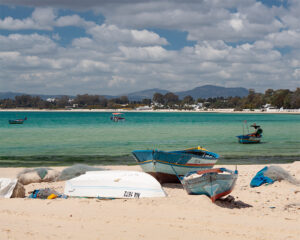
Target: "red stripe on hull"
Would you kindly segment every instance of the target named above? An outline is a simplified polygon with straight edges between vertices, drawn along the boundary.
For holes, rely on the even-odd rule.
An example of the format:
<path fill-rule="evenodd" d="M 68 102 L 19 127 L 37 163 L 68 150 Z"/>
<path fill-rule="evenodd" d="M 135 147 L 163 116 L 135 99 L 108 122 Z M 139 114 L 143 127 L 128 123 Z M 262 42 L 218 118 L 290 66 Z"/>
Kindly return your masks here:
<path fill-rule="evenodd" d="M 218 194 L 212 197 L 211 198 L 212 202 L 216 202 L 215 201 L 223 196 L 227 195 L 232 192 L 233 188 L 231 188 L 231 189 L 225 192 L 221 193 Z"/>

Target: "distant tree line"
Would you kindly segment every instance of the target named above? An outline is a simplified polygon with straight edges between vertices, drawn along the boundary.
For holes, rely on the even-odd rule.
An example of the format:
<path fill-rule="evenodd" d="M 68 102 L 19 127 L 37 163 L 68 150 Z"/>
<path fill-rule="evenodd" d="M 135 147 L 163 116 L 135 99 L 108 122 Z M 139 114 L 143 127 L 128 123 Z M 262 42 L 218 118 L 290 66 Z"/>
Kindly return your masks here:
<path fill-rule="evenodd" d="M 141 101 L 129 101 L 127 96 L 123 96 L 116 98 L 108 99 L 104 97 L 99 95 L 94 95 L 84 94 L 82 95 L 78 95 L 73 99 L 71 99 L 67 96 L 63 96 L 58 98 L 45 100 L 37 96 L 23 95 L 17 96 L 13 99 L 0 99 L 0 108 L 25 108 L 48 109 L 61 109 L 72 108 L 95 109 L 93 108 L 102 109 L 106 109 L 129 108 L 134 108 L 140 105 L 151 104 L 151 99 L 144 99 Z"/>
<path fill-rule="evenodd" d="M 229 97 L 225 98 L 223 97 L 209 98 L 205 99 L 201 98 L 194 100 L 191 96 L 187 96 L 180 100 L 176 95 L 172 93 L 168 93 L 164 95 L 156 92 L 153 96 L 153 101 L 159 104 L 165 108 L 174 107 L 180 108 L 184 108 L 184 106 L 195 104 L 202 103 L 203 107 L 210 108 L 222 109 L 227 108 L 233 108 L 237 110 L 248 109 L 259 109 L 266 104 L 270 104 L 274 107 L 279 108 L 283 107 L 285 109 L 300 109 L 300 88 L 297 88 L 294 92 L 287 89 L 282 89 L 276 90 L 270 89 L 266 90 L 264 94 L 262 93 L 257 93 L 251 88 L 247 97 Z"/>
<path fill-rule="evenodd" d="M 202 99 L 203 98 L 195 99 L 189 95 L 180 100 L 178 96 L 171 92 L 165 94 L 157 93 L 154 94 L 152 99 L 144 99 L 140 101 L 129 101 L 128 96 L 123 96 L 116 98 L 108 99 L 103 96 L 86 94 L 78 95 L 73 99 L 71 99 L 67 96 L 63 96 L 52 101 L 48 100 L 48 101 L 36 96 L 25 95 L 17 96 L 13 99 L 0 99 L 0 108 L 25 108 L 48 109 L 84 108 L 85 109 L 118 109 L 122 108 L 131 109 L 138 107 L 138 106 L 155 104 L 155 108 L 192 109 L 193 105 L 201 103 L 204 108 L 214 108 L 218 109 L 227 108 L 233 108 L 237 110 L 248 109 L 259 109 L 266 104 L 270 104 L 276 108 L 295 109 L 300 109 L 300 88 L 297 88 L 294 92 L 287 89 L 281 89 L 277 90 L 269 89 L 264 92 L 266 93 L 257 93 L 251 88 L 247 97 L 222 97 Z"/>

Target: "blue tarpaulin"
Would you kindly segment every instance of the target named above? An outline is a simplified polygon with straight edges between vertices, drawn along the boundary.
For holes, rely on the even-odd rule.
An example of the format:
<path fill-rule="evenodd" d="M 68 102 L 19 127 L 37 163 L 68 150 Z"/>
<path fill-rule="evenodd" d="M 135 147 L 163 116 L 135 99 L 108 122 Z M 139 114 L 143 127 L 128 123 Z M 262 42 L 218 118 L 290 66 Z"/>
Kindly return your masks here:
<path fill-rule="evenodd" d="M 258 187 L 265 183 L 271 184 L 275 181 L 270 178 L 264 175 L 265 172 L 267 171 L 268 167 L 265 167 L 259 171 L 254 177 L 251 181 L 250 184 L 251 187 Z"/>

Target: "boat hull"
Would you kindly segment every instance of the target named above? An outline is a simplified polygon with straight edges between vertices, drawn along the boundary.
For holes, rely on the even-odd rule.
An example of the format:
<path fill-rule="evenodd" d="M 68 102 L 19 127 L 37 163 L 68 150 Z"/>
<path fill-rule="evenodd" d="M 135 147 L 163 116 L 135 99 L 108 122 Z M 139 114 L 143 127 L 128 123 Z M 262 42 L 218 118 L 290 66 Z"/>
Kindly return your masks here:
<path fill-rule="evenodd" d="M 159 197 L 165 197 L 166 194 L 161 187 L 160 183 L 154 178 L 148 174 L 142 172 L 132 171 L 114 171 L 93 171 L 67 181 L 65 185 L 65 189 L 64 194 L 73 197 L 85 197 L 108 198 L 136 198 Z"/>
<path fill-rule="evenodd" d="M 219 169 L 212 169 L 213 172 L 204 172 L 202 175 L 200 170 L 198 173 L 193 173 L 198 175 L 192 179 L 187 176 L 191 176 L 191 173 L 183 178 L 182 183 L 188 194 L 201 195 L 205 195 L 211 198 L 212 202 L 214 202 L 218 199 L 222 197 L 231 193 L 235 185 L 238 175 L 237 171 L 233 172 L 229 170 L 224 169 L 230 173 L 223 174 L 223 171 Z"/>
<path fill-rule="evenodd" d="M 9 120 L 9 124 L 23 124 L 24 120 Z"/>
<path fill-rule="evenodd" d="M 193 171 L 208 169 L 213 167 L 217 160 L 218 156 L 209 155 L 209 152 L 205 155 L 190 154 L 185 152 L 180 151 L 170 152 L 159 151 L 145 150 L 138 150 L 132 152 L 136 160 L 145 173 L 146 172 L 150 174 L 154 177 L 161 183 L 173 183 L 180 182 L 179 177 L 183 176 L 187 173 Z"/>
<path fill-rule="evenodd" d="M 239 144 L 240 143 L 245 144 L 260 143 L 262 136 L 263 135 L 257 136 L 259 137 L 254 136 L 244 135 L 239 135 L 241 136 L 237 136 Z"/>

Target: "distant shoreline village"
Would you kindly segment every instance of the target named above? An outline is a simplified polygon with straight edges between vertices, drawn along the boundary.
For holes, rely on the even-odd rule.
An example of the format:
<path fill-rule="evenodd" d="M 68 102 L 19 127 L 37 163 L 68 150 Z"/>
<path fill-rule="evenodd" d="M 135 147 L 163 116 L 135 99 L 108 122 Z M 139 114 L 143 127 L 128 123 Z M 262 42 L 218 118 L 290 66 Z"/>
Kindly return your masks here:
<path fill-rule="evenodd" d="M 0 108 L 0 112 L 19 112 L 17 111 L 24 112 L 154 112 L 152 113 L 159 112 L 164 112 L 168 113 L 177 112 L 181 112 L 202 113 L 239 113 L 252 114 L 250 113 L 257 114 L 300 114 L 300 109 L 272 109 L 268 110 L 256 109 L 251 110 L 249 109 L 244 109 L 240 111 L 237 111 L 233 109 L 197 109 L 189 110 L 167 109 L 158 109 L 154 110 L 150 107 L 148 106 L 144 106 L 146 107 L 141 107 L 134 109 L 126 109 L 122 108 L 118 109 L 80 109 L 76 108 L 60 109 L 44 109 L 26 108 L 4 109 Z"/>
<path fill-rule="evenodd" d="M 249 89 L 248 93 L 237 93 L 235 89 L 225 88 L 206 85 L 189 91 L 174 93 L 163 90 L 156 89 L 152 89 L 117 97 L 109 96 L 84 94 L 75 96 L 58 96 L 40 95 L 15 94 L 11 93 L 6 95 L 0 94 L 0 111 L 85 111 L 110 112 L 121 111 L 126 112 L 130 111 L 157 112 L 208 112 L 231 113 L 293 113 L 300 114 L 300 87 L 293 91 L 286 89 L 275 90 L 271 89 L 266 90 L 265 93 L 256 93 L 253 89 Z"/>

